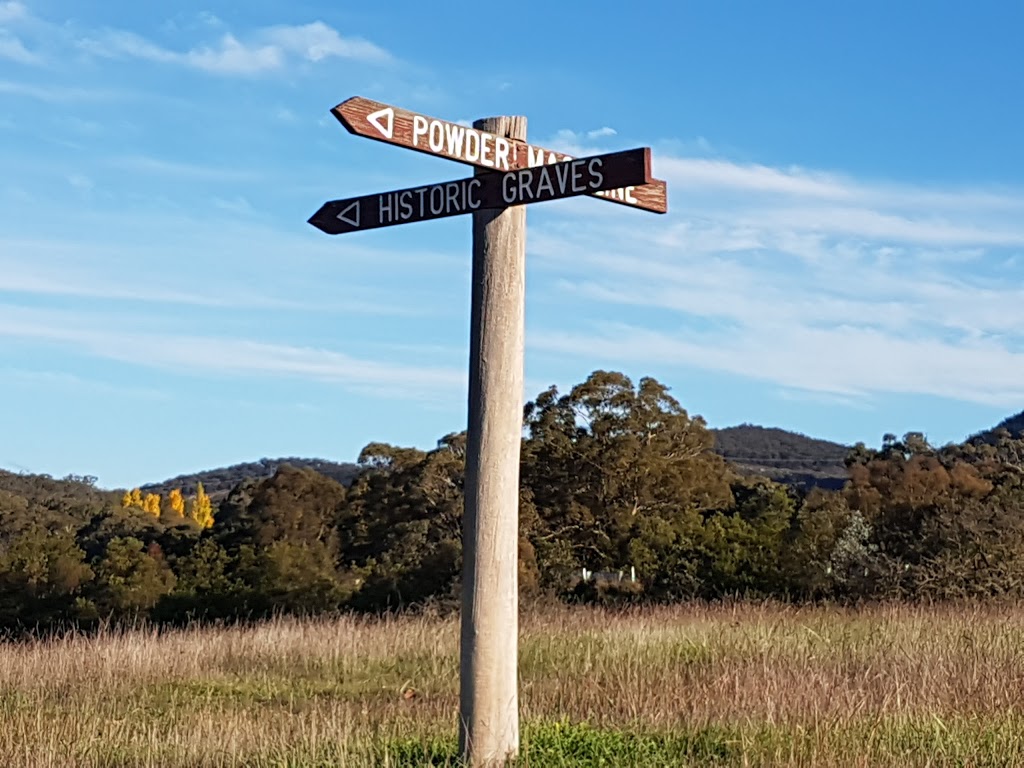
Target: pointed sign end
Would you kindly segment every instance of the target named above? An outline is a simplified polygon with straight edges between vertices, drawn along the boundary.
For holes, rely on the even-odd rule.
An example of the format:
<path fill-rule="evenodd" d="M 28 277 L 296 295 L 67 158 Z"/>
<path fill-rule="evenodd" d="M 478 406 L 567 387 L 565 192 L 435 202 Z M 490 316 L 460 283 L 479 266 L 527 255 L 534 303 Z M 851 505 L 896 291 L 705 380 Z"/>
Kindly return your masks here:
<path fill-rule="evenodd" d="M 352 123 L 347 118 L 345 115 L 345 107 L 355 100 L 361 97 L 353 97 L 337 105 L 330 110 L 337 120 L 351 133 L 355 133 Z"/>
<path fill-rule="evenodd" d="M 332 229 L 324 223 L 326 205 L 323 206 L 307 220 L 307 223 L 321 231 L 327 234 L 337 234 L 329 230 Z"/>

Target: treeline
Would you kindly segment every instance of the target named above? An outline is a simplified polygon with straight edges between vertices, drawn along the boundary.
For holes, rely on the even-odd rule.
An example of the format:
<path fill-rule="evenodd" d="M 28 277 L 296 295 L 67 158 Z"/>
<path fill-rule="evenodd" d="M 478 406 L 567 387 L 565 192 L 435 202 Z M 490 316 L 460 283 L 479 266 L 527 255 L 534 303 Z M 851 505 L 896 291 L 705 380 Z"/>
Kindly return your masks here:
<path fill-rule="evenodd" d="M 141 493 L 153 493 L 164 495 L 176 490 L 187 495 L 196 494 L 200 483 L 212 499 L 217 500 L 222 498 L 241 482 L 254 477 L 262 478 L 272 476 L 280 466 L 287 464 L 299 468 L 309 468 L 349 486 L 359 472 L 359 467 L 351 463 L 338 463 L 324 460 L 295 457 L 274 459 L 263 459 L 176 477 L 165 482 L 149 484 L 141 487 Z"/>
<path fill-rule="evenodd" d="M 714 449 L 712 435 L 700 417 L 691 417 L 659 382 L 647 377 L 635 385 L 622 374 L 598 371 L 564 395 L 550 388 L 525 407 L 521 476 L 519 567 L 522 595 L 605 601 L 670 601 L 731 596 L 770 597 L 794 601 L 1021 597 L 1024 592 L 1024 441 L 1004 431 L 989 440 L 934 448 L 919 434 L 886 435 L 879 450 L 857 445 L 845 460 L 849 476 L 842 490 L 800 490 L 762 478 L 741 476 Z M 58 480 L 4 473 L 0 480 L 0 625 L 11 630 L 143 617 L 165 622 L 263 616 L 276 612 L 379 611 L 458 597 L 466 435 L 452 433 L 428 451 L 371 443 L 359 455 L 359 473 L 348 488 L 310 469 L 281 466 L 272 477 L 243 481 L 216 505 L 177 495 L 148 503 L 134 494 L 96 490 L 90 477 Z M 628 572 L 633 568 L 638 580 L 583 581 L 584 571 Z"/>

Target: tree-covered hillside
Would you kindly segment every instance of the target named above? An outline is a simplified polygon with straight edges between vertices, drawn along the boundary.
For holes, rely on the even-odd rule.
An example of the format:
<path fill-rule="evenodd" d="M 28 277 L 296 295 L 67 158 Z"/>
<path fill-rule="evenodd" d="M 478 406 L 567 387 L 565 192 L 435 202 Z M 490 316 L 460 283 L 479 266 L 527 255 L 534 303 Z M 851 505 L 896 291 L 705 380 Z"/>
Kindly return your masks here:
<path fill-rule="evenodd" d="M 598 371 L 566 393 L 546 389 L 524 408 L 520 508 L 519 573 L 522 594 L 568 600 L 672 601 L 740 595 L 795 600 L 922 599 L 1024 597 L 1024 441 L 1003 432 L 992 441 L 935 447 L 917 433 L 886 437 L 878 450 L 857 444 L 845 458 L 846 479 L 841 489 L 800 488 L 741 473 L 715 449 L 716 437 L 699 416 L 689 414 L 663 384 L 647 377 L 635 383 L 620 373 Z M 11 632 L 141 618 L 171 622 L 345 610 L 379 611 L 434 601 L 452 601 L 459 591 L 466 434 L 446 435 L 429 451 L 371 442 L 361 453 L 355 477 L 346 485 L 310 468 L 281 464 L 268 476 L 248 476 L 216 500 L 202 488 L 116 492 L 95 489 L 92 477 L 63 479 L 0 472 L 0 626 Z M 834 449 L 747 426 L 761 456 L 816 463 Z M 631 572 L 638 580 L 593 582 L 583 572 Z"/>
<path fill-rule="evenodd" d="M 1013 439 L 1019 439 L 1024 438 L 1024 411 L 1006 418 L 994 427 L 971 436 L 968 441 L 974 443 L 982 443 L 993 444 L 997 443 L 1003 433 L 1007 436 Z"/>
<path fill-rule="evenodd" d="M 845 481 L 846 471 L 843 461 L 850 447 L 775 428 L 768 428 L 745 424 L 740 426 L 710 430 L 715 439 L 715 450 L 734 465 L 740 474 L 765 476 L 784 483 L 838 488 Z M 193 495 L 201 482 L 212 499 L 220 500 L 240 483 L 250 479 L 270 477 L 283 465 L 312 469 L 349 487 L 360 472 L 359 465 L 352 463 L 340 463 L 314 458 L 289 457 L 273 459 L 267 458 L 180 476 L 141 486 L 143 492 L 165 494 L 176 488 Z"/>
<path fill-rule="evenodd" d="M 851 448 L 834 442 L 811 438 L 801 434 L 780 429 L 743 424 L 735 427 L 712 430 L 715 438 L 715 450 L 737 467 L 741 473 L 763 475 L 779 482 L 803 486 L 818 486 L 836 489 L 841 487 L 847 476 L 844 461 Z"/>
<path fill-rule="evenodd" d="M 259 460 L 175 477 L 164 481 L 143 485 L 140 490 L 147 492 L 165 494 L 176 488 L 187 494 L 194 494 L 201 482 L 207 493 L 215 500 L 225 497 L 237 484 L 250 479 L 270 477 L 282 466 L 287 465 L 299 468 L 308 468 L 348 486 L 359 473 L 359 467 L 351 463 L 339 463 L 321 459 L 291 457 L 274 459 L 264 458 Z"/>

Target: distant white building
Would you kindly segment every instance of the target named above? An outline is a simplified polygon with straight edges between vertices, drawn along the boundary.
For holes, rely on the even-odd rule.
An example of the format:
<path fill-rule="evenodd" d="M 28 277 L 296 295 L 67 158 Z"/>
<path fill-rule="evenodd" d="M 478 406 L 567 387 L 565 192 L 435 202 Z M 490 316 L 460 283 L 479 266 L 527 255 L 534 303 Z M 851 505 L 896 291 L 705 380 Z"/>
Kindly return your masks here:
<path fill-rule="evenodd" d="M 583 582 L 608 583 L 618 583 L 623 581 L 636 582 L 636 578 L 635 567 L 630 566 L 627 574 L 624 570 L 614 571 L 600 571 L 596 572 L 590 571 L 584 567 L 581 572 Z"/>

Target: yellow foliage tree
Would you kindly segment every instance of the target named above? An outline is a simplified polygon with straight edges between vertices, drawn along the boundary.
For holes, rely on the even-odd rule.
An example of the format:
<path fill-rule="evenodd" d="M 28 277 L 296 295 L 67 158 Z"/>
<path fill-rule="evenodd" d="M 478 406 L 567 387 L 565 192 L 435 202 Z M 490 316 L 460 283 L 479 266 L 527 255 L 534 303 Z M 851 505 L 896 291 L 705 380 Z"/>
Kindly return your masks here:
<path fill-rule="evenodd" d="M 160 512 L 161 500 L 160 495 L 152 493 L 147 493 L 144 499 L 142 506 L 143 510 L 155 517 L 159 517 Z"/>
<path fill-rule="evenodd" d="M 184 517 L 185 511 L 185 502 L 182 493 L 180 489 L 173 489 L 169 492 L 168 501 L 171 510 L 179 517 Z"/>
<path fill-rule="evenodd" d="M 201 482 L 198 482 L 197 494 L 192 506 L 192 517 L 201 528 L 208 528 L 213 526 L 213 514 L 212 503 Z"/>
<path fill-rule="evenodd" d="M 144 507 L 144 500 L 140 488 L 135 488 L 129 491 L 126 491 L 122 498 L 122 507 L 125 508 L 137 507 L 141 509 Z"/>

